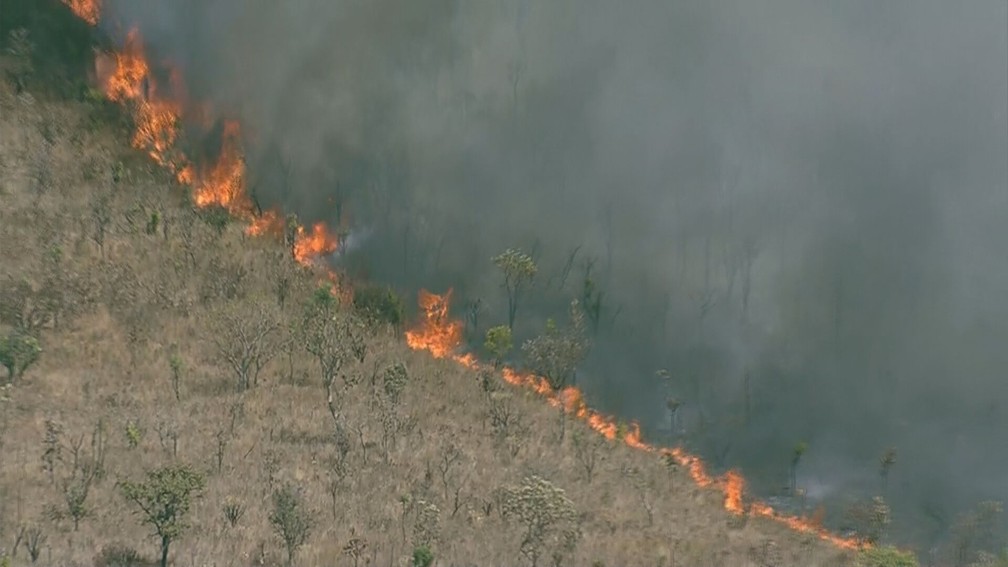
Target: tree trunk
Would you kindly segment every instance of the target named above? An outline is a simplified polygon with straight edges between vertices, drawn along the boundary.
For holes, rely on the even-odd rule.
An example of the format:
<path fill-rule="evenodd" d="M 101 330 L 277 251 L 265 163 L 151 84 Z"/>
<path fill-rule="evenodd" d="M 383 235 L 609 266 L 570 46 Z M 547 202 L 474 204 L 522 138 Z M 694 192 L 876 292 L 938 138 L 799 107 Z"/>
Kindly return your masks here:
<path fill-rule="evenodd" d="M 162 536 L 161 547 L 161 552 L 160 567 L 167 567 L 168 563 L 168 556 L 169 550 L 170 540 L 167 536 Z"/>

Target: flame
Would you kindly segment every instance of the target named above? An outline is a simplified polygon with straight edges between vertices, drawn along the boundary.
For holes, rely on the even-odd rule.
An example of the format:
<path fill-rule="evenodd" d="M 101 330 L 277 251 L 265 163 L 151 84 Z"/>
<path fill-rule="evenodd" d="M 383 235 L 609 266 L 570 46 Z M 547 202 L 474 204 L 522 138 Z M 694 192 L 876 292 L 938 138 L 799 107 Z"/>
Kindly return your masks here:
<path fill-rule="evenodd" d="M 298 226 L 294 244 L 294 257 L 303 264 L 308 264 L 315 258 L 335 252 L 338 247 L 338 242 L 335 236 L 331 234 L 324 223 L 315 223 L 310 231 L 306 231 L 303 226 Z"/>
<path fill-rule="evenodd" d="M 232 216 L 246 223 L 246 234 L 279 237 L 285 233 L 285 218 L 276 210 L 258 211 L 247 190 L 247 170 L 242 145 L 243 132 L 237 120 L 222 120 L 221 144 L 215 161 L 200 166 L 191 162 L 177 149 L 184 115 L 188 120 L 208 128 L 213 124 L 212 111 L 207 104 L 189 104 L 184 82 L 179 69 L 167 63 L 163 64 L 168 77 L 168 89 L 163 93 L 155 79 L 139 30 L 133 27 L 128 33 L 120 51 L 99 56 L 96 62 L 100 86 L 109 100 L 123 104 L 132 111 L 135 127 L 131 141 L 134 147 L 145 152 L 157 163 L 173 173 L 178 183 L 192 187 L 193 200 L 198 207 L 220 206 Z M 296 260 L 304 265 L 311 265 L 321 256 L 333 253 L 340 243 L 324 223 L 315 223 L 309 231 L 299 226 L 295 232 L 292 252 Z M 80 0 L 68 3 L 77 15 L 94 13 L 96 23 L 100 7 L 96 1 L 90 2 Z M 86 11 L 87 6 L 93 7 L 94 12 Z"/>
<path fill-rule="evenodd" d="M 422 314 L 422 319 L 418 328 L 406 332 L 406 340 L 409 347 L 415 350 L 427 350 L 436 358 L 443 358 L 449 356 L 462 342 L 462 324 L 449 318 L 448 312 L 452 292 L 451 288 L 440 296 L 422 289 L 418 294 L 418 304 Z"/>
<path fill-rule="evenodd" d="M 557 391 L 542 377 L 505 366 L 500 373 L 508 384 L 529 389 L 540 395 L 553 407 L 562 408 L 567 413 L 582 421 L 599 434 L 610 440 L 618 439 L 632 448 L 669 457 L 687 472 L 697 487 L 719 490 L 724 496 L 724 508 L 732 514 L 767 518 L 781 523 L 798 532 L 813 534 L 841 549 L 857 550 L 870 545 L 854 538 L 845 538 L 831 533 L 820 525 L 818 520 L 777 513 L 771 506 L 757 501 L 745 506 L 745 480 L 739 471 L 731 470 L 719 476 L 709 474 L 702 459 L 685 451 L 681 447 L 667 448 L 657 447 L 644 441 L 638 423 L 622 425 L 612 416 L 603 414 L 588 407 L 579 388 L 569 386 Z M 451 289 L 441 296 L 421 289 L 417 299 L 423 316 L 416 330 L 406 332 L 408 345 L 415 350 L 427 350 L 436 358 L 448 358 L 474 369 L 484 368 L 472 354 L 459 354 L 454 351 L 462 344 L 462 323 L 449 317 Z"/>
<path fill-rule="evenodd" d="M 101 0 L 63 0 L 64 2 L 76 16 L 93 26 L 97 25 L 100 17 L 101 7 Z"/>

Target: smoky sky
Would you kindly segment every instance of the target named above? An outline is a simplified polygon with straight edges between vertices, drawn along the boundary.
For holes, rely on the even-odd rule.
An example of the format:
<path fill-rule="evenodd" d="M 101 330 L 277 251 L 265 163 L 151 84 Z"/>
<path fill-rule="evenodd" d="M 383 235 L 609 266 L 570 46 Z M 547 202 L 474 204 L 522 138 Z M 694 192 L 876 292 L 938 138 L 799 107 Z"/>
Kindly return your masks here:
<path fill-rule="evenodd" d="M 594 405 L 640 421 L 655 438 L 669 437 L 666 395 L 682 400 L 683 441 L 719 467 L 739 466 L 765 495 L 784 485 L 791 448 L 802 439 L 810 444 L 800 475 L 812 498 L 827 501 L 879 492 L 878 458 L 890 446 L 899 454 L 885 493 L 894 507 L 894 527 L 916 542 L 934 544 L 953 515 L 981 498 L 1007 498 L 1008 288 L 1008 6 L 1004 0 L 847 0 L 597 1 L 302 0 L 297 2 L 218 0 L 119 1 L 108 6 L 107 28 L 137 24 L 154 53 L 181 68 L 193 95 L 241 118 L 246 130 L 250 183 L 261 198 L 305 218 L 347 225 L 357 248 L 334 260 L 349 270 L 406 290 L 454 288 L 458 315 L 468 301 L 482 300 L 478 329 L 505 321 L 505 298 L 490 256 L 510 246 L 535 252 L 541 273 L 518 314 L 517 334 L 530 337 L 548 316 L 563 317 L 566 301 L 581 294 L 587 264 L 605 296 L 593 354 L 578 375 Z M 670 390 L 654 374 L 662 367 L 673 376 Z M 566 281 L 562 277 L 568 256 L 579 245 Z"/>

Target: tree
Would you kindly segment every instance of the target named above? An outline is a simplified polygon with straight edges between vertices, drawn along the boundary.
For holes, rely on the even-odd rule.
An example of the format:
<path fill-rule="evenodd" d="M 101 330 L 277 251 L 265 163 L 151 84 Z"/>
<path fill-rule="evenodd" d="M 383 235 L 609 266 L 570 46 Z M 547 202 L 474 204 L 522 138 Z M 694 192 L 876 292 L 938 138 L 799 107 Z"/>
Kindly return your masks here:
<path fill-rule="evenodd" d="M 237 380 L 237 387 L 241 392 L 257 384 L 260 372 L 278 352 L 280 346 L 278 318 L 269 305 L 260 303 L 255 308 L 244 302 L 241 308 L 234 306 L 224 310 L 212 324 L 213 330 L 212 340 L 216 346 L 219 353 L 233 371 Z"/>
<path fill-rule="evenodd" d="M 857 565 L 860 567 L 918 567 L 918 561 L 912 552 L 903 551 L 891 546 L 883 547 L 871 547 L 860 552 L 857 559 Z"/>
<path fill-rule="evenodd" d="M 123 496 L 139 508 L 143 523 L 148 524 L 154 528 L 155 536 L 160 539 L 161 556 L 160 561 L 161 567 L 166 567 L 170 544 L 179 538 L 189 526 L 185 522 L 185 516 L 189 511 L 193 500 L 200 496 L 205 486 L 205 480 L 203 475 L 186 466 L 168 466 L 148 472 L 145 481 L 141 483 L 123 481 L 119 483 Z"/>
<path fill-rule="evenodd" d="M 880 459 L 880 468 L 879 472 L 882 485 L 883 492 L 885 492 L 887 488 L 889 475 L 891 468 L 896 463 L 896 451 L 893 447 L 886 450 L 882 457 Z"/>
<path fill-rule="evenodd" d="M 590 344 L 585 335 L 583 312 L 578 301 L 574 299 L 570 305 L 570 315 L 571 323 L 568 329 L 560 329 L 552 319 L 548 320 L 545 331 L 542 335 L 526 341 L 522 347 L 529 368 L 538 375 L 542 377 L 555 389 L 559 390 L 572 383 L 577 366 L 587 353 Z"/>
<path fill-rule="evenodd" d="M 339 423 L 336 399 L 333 388 L 335 380 L 341 373 L 345 364 L 353 358 L 362 363 L 366 355 L 366 345 L 362 321 L 354 315 L 340 311 L 338 303 L 327 288 L 320 287 L 305 307 L 304 317 L 300 323 L 299 334 L 307 351 L 315 357 L 319 364 L 323 385 L 326 391 L 328 405 L 333 418 Z M 349 386 L 350 380 L 344 375 L 344 384 Z"/>
<path fill-rule="evenodd" d="M 7 371 L 8 383 L 15 384 L 28 368 L 37 361 L 42 351 L 36 339 L 32 336 L 20 330 L 15 330 L 9 334 L 0 338 L 0 363 Z"/>
<path fill-rule="evenodd" d="M 289 485 L 285 485 L 273 493 L 273 509 L 269 517 L 270 523 L 284 544 L 288 555 L 287 564 L 291 565 L 298 550 L 307 540 L 310 535 L 314 522 L 310 513 L 306 508 L 301 491 Z"/>
<path fill-rule="evenodd" d="M 495 265 L 503 272 L 504 278 L 503 286 L 508 294 L 508 328 L 513 329 L 514 322 L 520 299 L 527 286 L 531 284 L 538 270 L 537 266 L 532 257 L 518 249 L 509 249 L 491 259 Z"/>
<path fill-rule="evenodd" d="M 536 567 L 539 559 L 544 551 L 551 551 L 556 560 L 573 550 L 580 536 L 577 511 L 573 503 L 566 495 L 564 491 L 541 477 L 533 475 L 524 479 L 521 485 L 505 487 L 502 492 L 502 514 L 506 519 L 518 521 L 524 527 L 519 552 L 531 562 L 532 567 Z"/>
<path fill-rule="evenodd" d="M 388 287 L 365 285 L 354 289 L 353 304 L 356 310 L 369 320 L 376 322 L 385 323 L 397 329 L 405 319 L 405 306 L 401 297 Z"/>
<path fill-rule="evenodd" d="M 485 337 L 484 346 L 488 352 L 492 355 L 495 369 L 499 368 L 503 360 L 512 349 L 513 345 L 512 333 L 510 328 L 506 326 L 500 325 L 488 329 Z"/>
<path fill-rule="evenodd" d="M 797 468 L 803 455 L 807 450 L 808 444 L 802 440 L 793 447 L 790 466 L 790 485 L 791 493 L 795 494 L 797 487 Z"/>

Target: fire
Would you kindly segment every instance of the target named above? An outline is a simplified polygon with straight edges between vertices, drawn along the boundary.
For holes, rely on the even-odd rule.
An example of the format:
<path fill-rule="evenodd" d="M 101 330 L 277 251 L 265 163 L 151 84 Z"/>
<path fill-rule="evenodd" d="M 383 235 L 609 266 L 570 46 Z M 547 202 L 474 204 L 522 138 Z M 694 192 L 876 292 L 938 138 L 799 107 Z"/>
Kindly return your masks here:
<path fill-rule="evenodd" d="M 92 26 L 97 25 L 100 17 L 101 7 L 101 0 L 63 0 L 64 2 L 77 17 L 83 20 Z"/>
<path fill-rule="evenodd" d="M 462 323 L 449 319 L 448 312 L 452 292 L 451 288 L 445 293 L 439 296 L 422 289 L 418 294 L 418 304 L 423 316 L 418 329 L 406 331 L 406 340 L 409 347 L 415 350 L 427 350 L 436 358 L 443 358 L 449 356 L 462 342 Z"/>
<path fill-rule="evenodd" d="M 96 62 L 100 86 L 108 99 L 122 104 L 132 111 L 135 127 L 131 140 L 134 147 L 145 152 L 157 163 L 173 173 L 178 183 L 191 187 L 195 204 L 199 207 L 220 206 L 232 216 L 247 223 L 246 234 L 280 236 L 285 233 L 285 218 L 276 210 L 258 211 L 247 190 L 247 172 L 242 146 L 242 128 L 237 120 L 222 120 L 221 144 L 215 160 L 209 164 L 197 165 L 188 160 L 177 148 L 184 115 L 189 121 L 209 128 L 213 123 L 211 110 L 207 104 L 188 103 L 184 81 L 178 69 L 168 64 L 163 65 L 168 78 L 168 88 L 162 92 L 156 80 L 139 31 L 135 28 L 129 31 L 122 49 L 112 54 L 99 56 Z M 340 243 L 324 223 L 316 223 L 308 230 L 299 226 L 294 236 L 293 251 L 296 260 L 305 265 L 312 265 L 316 258 L 334 252 Z M 75 13 L 86 19 L 85 14 L 94 14 L 96 23 L 100 7 L 98 3 L 81 0 L 68 3 Z"/>
<path fill-rule="evenodd" d="M 812 534 L 842 549 L 857 550 L 869 545 L 854 538 L 844 538 L 828 532 L 817 520 L 778 513 L 770 506 L 760 502 L 752 502 L 747 508 L 745 501 L 745 480 L 738 471 L 731 470 L 720 476 L 709 475 L 702 459 L 686 452 L 681 447 L 669 448 L 656 447 L 644 441 L 638 423 L 622 426 L 614 417 L 603 414 L 588 407 L 580 390 L 572 385 L 556 391 L 544 378 L 505 366 L 500 373 L 504 381 L 514 386 L 530 389 L 544 398 L 552 406 L 560 409 L 582 421 L 599 434 L 610 440 L 618 439 L 632 448 L 669 457 L 686 471 L 698 487 L 719 490 L 724 496 L 724 508 L 732 514 L 767 518 L 784 524 L 796 531 Z M 448 316 L 452 290 L 440 296 L 422 289 L 417 299 L 423 316 L 417 329 L 407 332 L 407 343 L 412 349 L 429 351 L 435 358 L 449 358 L 470 368 L 479 369 L 483 367 L 472 354 L 459 354 L 454 352 L 462 343 L 462 324 Z"/>
<path fill-rule="evenodd" d="M 304 227 L 298 226 L 294 246 L 294 257 L 303 264 L 308 264 L 315 258 L 333 253 L 338 247 L 338 241 L 329 231 L 324 223 L 315 223 L 310 231 L 305 231 Z"/>

